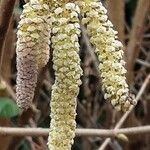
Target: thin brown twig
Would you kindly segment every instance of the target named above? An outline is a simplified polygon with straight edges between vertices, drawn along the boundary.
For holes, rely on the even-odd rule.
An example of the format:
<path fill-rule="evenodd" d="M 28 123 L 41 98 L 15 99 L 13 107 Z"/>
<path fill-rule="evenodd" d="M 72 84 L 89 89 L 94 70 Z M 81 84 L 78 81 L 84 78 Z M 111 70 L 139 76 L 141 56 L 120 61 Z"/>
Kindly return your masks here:
<path fill-rule="evenodd" d="M 5 41 L 7 33 L 9 26 L 9 25 L 12 15 L 15 4 L 15 1 L 17 0 L 1 0 L 0 3 L 0 11 L 1 9 L 0 18 L 0 73 L 1 71 L 3 59 L 4 49 Z"/>
<path fill-rule="evenodd" d="M 150 133 L 150 124 L 149 126 L 133 127 L 129 128 L 115 129 L 76 129 L 76 136 L 86 136 L 103 137 L 115 137 L 120 134 L 131 135 L 143 134 Z M 7 136 L 48 136 L 50 129 L 46 128 L 23 128 L 5 127 L 0 127 L 0 135 Z"/>
<path fill-rule="evenodd" d="M 94 48 L 93 50 L 91 43 L 90 44 L 89 39 L 87 35 L 85 27 L 81 24 L 81 29 L 83 36 L 83 38 L 86 44 L 88 53 L 90 54 L 92 59 L 94 63 L 94 66 L 97 72 L 98 73 L 99 73 L 98 66 L 99 66 L 98 61 L 96 58 L 96 56 L 94 52 Z"/>
<path fill-rule="evenodd" d="M 131 83 L 133 79 L 133 67 L 135 63 L 136 59 L 138 56 L 140 50 L 140 46 L 142 42 L 143 37 L 144 29 L 145 20 L 149 10 L 150 6 L 150 1 L 148 0 L 139 0 L 137 6 L 135 13 L 135 15 L 133 21 L 132 29 L 130 35 L 129 42 L 126 49 L 127 49 L 127 71 L 128 69 L 127 76 L 128 82 Z"/>
<path fill-rule="evenodd" d="M 16 101 L 16 97 L 15 93 L 12 88 L 10 84 L 2 77 L 1 78 L 1 83 L 3 83 L 5 87 L 7 92 L 9 93 L 12 98 L 13 101 Z"/>
<path fill-rule="evenodd" d="M 124 12 L 125 8 L 125 1 L 123 0 L 106 0 L 106 3 L 108 11 L 108 15 L 114 26 L 115 30 L 119 31 L 118 32 L 119 39 L 120 39 L 123 44 L 124 44 L 125 32 L 124 33 L 125 27 L 125 10 Z"/>
<path fill-rule="evenodd" d="M 136 62 L 146 67 L 150 67 L 150 63 L 146 61 L 144 61 L 140 59 L 136 59 Z"/>
<path fill-rule="evenodd" d="M 116 125 L 114 129 L 115 130 L 119 129 L 123 124 L 127 118 L 134 108 L 134 105 L 132 105 L 128 111 L 123 115 Z M 145 80 L 143 84 L 136 97 L 135 100 L 138 101 L 142 95 L 146 88 L 149 83 L 150 79 L 150 73 Z M 105 140 L 102 144 L 98 150 L 104 150 L 107 146 L 111 140 L 111 138 L 109 138 L 105 139 Z"/>
<path fill-rule="evenodd" d="M 40 143 L 42 147 L 43 148 L 45 149 L 43 150 L 47 150 L 46 144 L 43 138 L 44 137 L 39 136 L 38 138 Z M 32 120 L 34 119 L 30 119 L 29 122 L 32 128 L 33 126 L 34 128 L 37 127 L 34 121 Z"/>

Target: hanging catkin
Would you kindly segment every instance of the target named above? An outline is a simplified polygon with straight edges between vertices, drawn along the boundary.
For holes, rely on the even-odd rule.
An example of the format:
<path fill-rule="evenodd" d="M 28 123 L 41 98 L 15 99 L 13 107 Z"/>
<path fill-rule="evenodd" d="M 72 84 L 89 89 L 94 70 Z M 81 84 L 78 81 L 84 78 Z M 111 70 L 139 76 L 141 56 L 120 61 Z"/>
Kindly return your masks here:
<path fill-rule="evenodd" d="M 21 18 L 20 23 L 19 21 L 17 36 L 18 38 L 16 51 L 17 57 L 17 85 L 16 89 L 17 103 L 20 108 L 24 110 L 25 110 L 31 106 L 33 97 L 34 97 L 34 93 L 36 85 L 38 72 L 40 71 L 40 69 L 46 65 L 48 61 L 49 57 L 50 32 L 50 27 L 51 25 L 49 19 L 49 7 L 48 5 L 43 3 L 38 0 L 30 0 L 30 2 L 24 5 L 24 9 L 22 14 L 20 18 Z"/>
<path fill-rule="evenodd" d="M 104 95 L 105 99 L 108 99 L 114 107 L 118 110 L 127 111 L 132 103 L 136 103 L 129 97 L 129 90 L 128 86 L 126 82 L 126 76 L 125 78 L 126 69 L 124 68 L 125 62 L 123 59 L 123 46 L 120 41 L 119 41 L 117 36 L 117 32 L 113 30 L 113 26 L 111 22 L 108 19 L 107 15 L 107 11 L 98 0 L 84 0 L 82 1 L 78 1 L 79 6 L 80 6 L 82 18 L 82 22 L 87 28 L 87 32 L 90 37 L 90 41 L 95 47 L 95 52 L 97 53 L 100 64 L 99 65 L 99 69 L 102 80 L 102 87 L 105 94 Z"/>
<path fill-rule="evenodd" d="M 80 78 L 82 71 L 80 67 L 79 48 L 78 37 L 80 34 L 80 28 L 78 16 L 80 12 L 79 7 L 73 3 L 67 3 L 59 1 L 52 2 L 52 18 L 51 16 L 52 24 L 52 31 L 53 37 L 52 35 L 53 58 L 53 63 L 54 63 L 53 67 L 55 71 L 55 83 L 52 88 L 51 107 L 51 118 L 50 131 L 48 141 L 48 146 L 50 150 L 71 150 L 71 146 L 73 143 L 73 139 L 75 136 L 75 132 L 76 124 L 75 120 L 76 114 L 76 106 L 77 104 L 76 99 L 79 91 L 79 87 L 78 87 L 81 83 Z"/>

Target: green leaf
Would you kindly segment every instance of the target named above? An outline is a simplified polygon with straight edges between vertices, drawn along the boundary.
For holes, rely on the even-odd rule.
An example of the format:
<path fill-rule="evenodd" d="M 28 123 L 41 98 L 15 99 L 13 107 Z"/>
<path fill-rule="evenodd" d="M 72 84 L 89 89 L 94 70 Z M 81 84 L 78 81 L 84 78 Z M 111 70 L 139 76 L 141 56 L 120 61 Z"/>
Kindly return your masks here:
<path fill-rule="evenodd" d="M 6 97 L 0 97 L 0 117 L 9 118 L 11 118 L 18 115 L 19 113 L 19 109 L 15 102 L 12 100 Z"/>

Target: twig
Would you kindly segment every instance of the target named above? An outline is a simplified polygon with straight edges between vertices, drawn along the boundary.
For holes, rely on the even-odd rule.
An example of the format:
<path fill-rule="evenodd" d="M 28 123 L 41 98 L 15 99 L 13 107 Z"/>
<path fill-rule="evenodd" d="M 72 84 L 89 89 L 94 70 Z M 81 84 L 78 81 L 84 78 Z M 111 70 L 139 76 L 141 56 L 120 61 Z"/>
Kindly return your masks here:
<path fill-rule="evenodd" d="M 124 40 L 125 36 L 124 34 L 125 24 L 125 11 L 124 13 L 125 7 L 125 1 L 123 0 L 106 0 L 106 4 L 108 9 L 108 15 L 114 26 L 114 27 L 118 32 L 119 39 L 120 39 L 123 44 L 124 44 Z"/>
<path fill-rule="evenodd" d="M 130 38 L 129 42 L 127 46 L 127 68 L 128 72 L 127 73 L 128 81 L 130 84 L 133 78 L 133 67 L 137 57 L 139 53 L 140 47 L 143 37 L 142 34 L 143 36 L 144 29 L 145 19 L 149 10 L 150 6 L 150 1 L 148 0 L 139 0 L 137 6 L 135 13 L 135 16 L 134 16 L 132 29 L 130 34 Z"/>
<path fill-rule="evenodd" d="M 12 16 L 13 10 L 15 3 L 16 0 L 1 0 L 0 3 L 0 11 L 1 9 L 0 18 L 0 72 L 1 72 L 3 57 L 5 41 L 7 33 L 9 26 L 10 21 Z"/>
<path fill-rule="evenodd" d="M 104 137 L 116 137 L 118 134 L 133 135 L 150 133 L 150 124 L 149 126 L 135 127 L 128 128 L 116 129 L 76 129 L 76 136 L 85 136 Z M 0 135 L 7 136 L 48 136 L 50 129 L 46 128 L 22 128 L 4 127 L 0 127 Z"/>
<path fill-rule="evenodd" d="M 35 145 L 32 139 L 33 138 L 29 136 L 25 138 L 27 139 L 26 140 L 30 143 L 31 149 L 32 150 L 36 150 Z"/>
<path fill-rule="evenodd" d="M 45 150 L 47 150 L 46 144 L 43 138 L 44 137 L 39 136 L 38 138 L 42 148 Z M 34 121 L 32 120 L 34 119 L 30 119 L 29 122 L 32 128 L 33 126 L 34 128 L 37 127 Z"/>
<path fill-rule="evenodd" d="M 98 61 L 94 52 L 94 48 L 93 50 L 91 43 L 90 44 L 89 39 L 87 35 L 85 27 L 81 24 L 81 29 L 83 37 L 83 38 L 85 41 L 87 48 L 88 53 L 90 54 L 92 59 L 94 63 L 94 67 L 96 70 L 98 74 L 99 72 L 99 70 L 97 69 L 99 65 L 98 62 Z"/>
<path fill-rule="evenodd" d="M 136 59 L 136 62 L 146 67 L 150 67 L 150 63 L 146 61 L 144 61 L 140 59 Z"/>
<path fill-rule="evenodd" d="M 1 77 L 1 81 L 4 85 L 6 89 L 6 90 L 10 95 L 11 96 L 13 101 L 16 101 L 16 97 L 15 93 L 9 83 L 4 79 L 2 78 L 4 77 Z"/>
<path fill-rule="evenodd" d="M 124 114 L 116 125 L 114 129 L 115 130 L 119 129 L 123 124 L 131 112 L 134 108 L 133 104 L 128 111 Z M 150 77 L 150 73 L 145 80 L 142 86 L 135 99 L 137 101 L 138 101 L 146 88 L 149 83 Z M 112 139 L 109 138 L 105 139 L 105 140 L 98 150 L 104 150 L 111 140 Z"/>

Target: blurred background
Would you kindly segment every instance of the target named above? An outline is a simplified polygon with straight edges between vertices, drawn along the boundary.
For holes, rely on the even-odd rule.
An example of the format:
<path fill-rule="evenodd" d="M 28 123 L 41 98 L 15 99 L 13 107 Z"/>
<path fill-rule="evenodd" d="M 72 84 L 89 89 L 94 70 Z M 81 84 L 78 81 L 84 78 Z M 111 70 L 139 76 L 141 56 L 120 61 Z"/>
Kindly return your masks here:
<path fill-rule="evenodd" d="M 32 108 L 21 114 L 15 102 L 16 70 L 16 57 L 15 50 L 17 37 L 16 39 L 17 26 L 20 19 L 19 18 L 25 3 L 23 0 L 16 0 L 14 9 L 12 7 L 15 1 L 15 0 L 0 0 L 0 74 L 1 78 L 0 83 L 0 126 L 11 127 L 36 127 L 49 128 L 50 116 L 49 118 L 50 111 L 49 102 L 50 104 L 51 88 L 54 82 L 54 72 L 52 66 L 52 56 L 47 66 L 41 70 L 39 77 Z M 126 67 L 128 71 L 127 76 L 127 80 L 131 92 L 137 95 L 146 78 L 150 73 L 150 0 L 104 0 L 102 1 L 108 10 L 108 14 L 110 19 L 114 25 L 114 28 L 119 32 L 119 38 L 124 45 L 124 52 L 125 54 L 124 58 L 127 62 Z M 81 79 L 83 83 L 80 88 L 80 92 L 78 96 L 77 117 L 76 119 L 78 128 L 93 128 L 104 129 L 106 128 L 110 129 L 114 127 L 123 113 L 116 112 L 108 102 L 104 100 L 103 93 L 100 87 L 100 79 L 96 67 L 95 67 L 98 61 L 95 55 L 91 54 L 93 49 L 89 50 L 87 42 L 83 33 L 80 39 L 81 48 L 80 52 L 81 64 L 84 74 Z M 28 136 L 24 137 L 0 136 L 0 150 L 47 150 L 46 144 L 47 142 L 47 137 L 32 137 Z M 150 82 L 144 91 L 135 108 L 124 123 L 123 127 L 128 127 L 148 125 L 150 124 Z M 135 135 L 122 138 L 113 138 L 109 145 L 106 149 L 111 150 L 150 150 L 150 135 L 146 134 L 144 135 Z M 76 137 L 72 150 L 98 150 L 105 138 L 95 137 Z M 9 23 L 7 35 L 5 33 Z M 12 18 L 10 16 L 13 9 Z M 11 4 L 10 6 L 6 5 L 7 3 Z M 6 11 L 5 13 L 4 7 Z"/>

